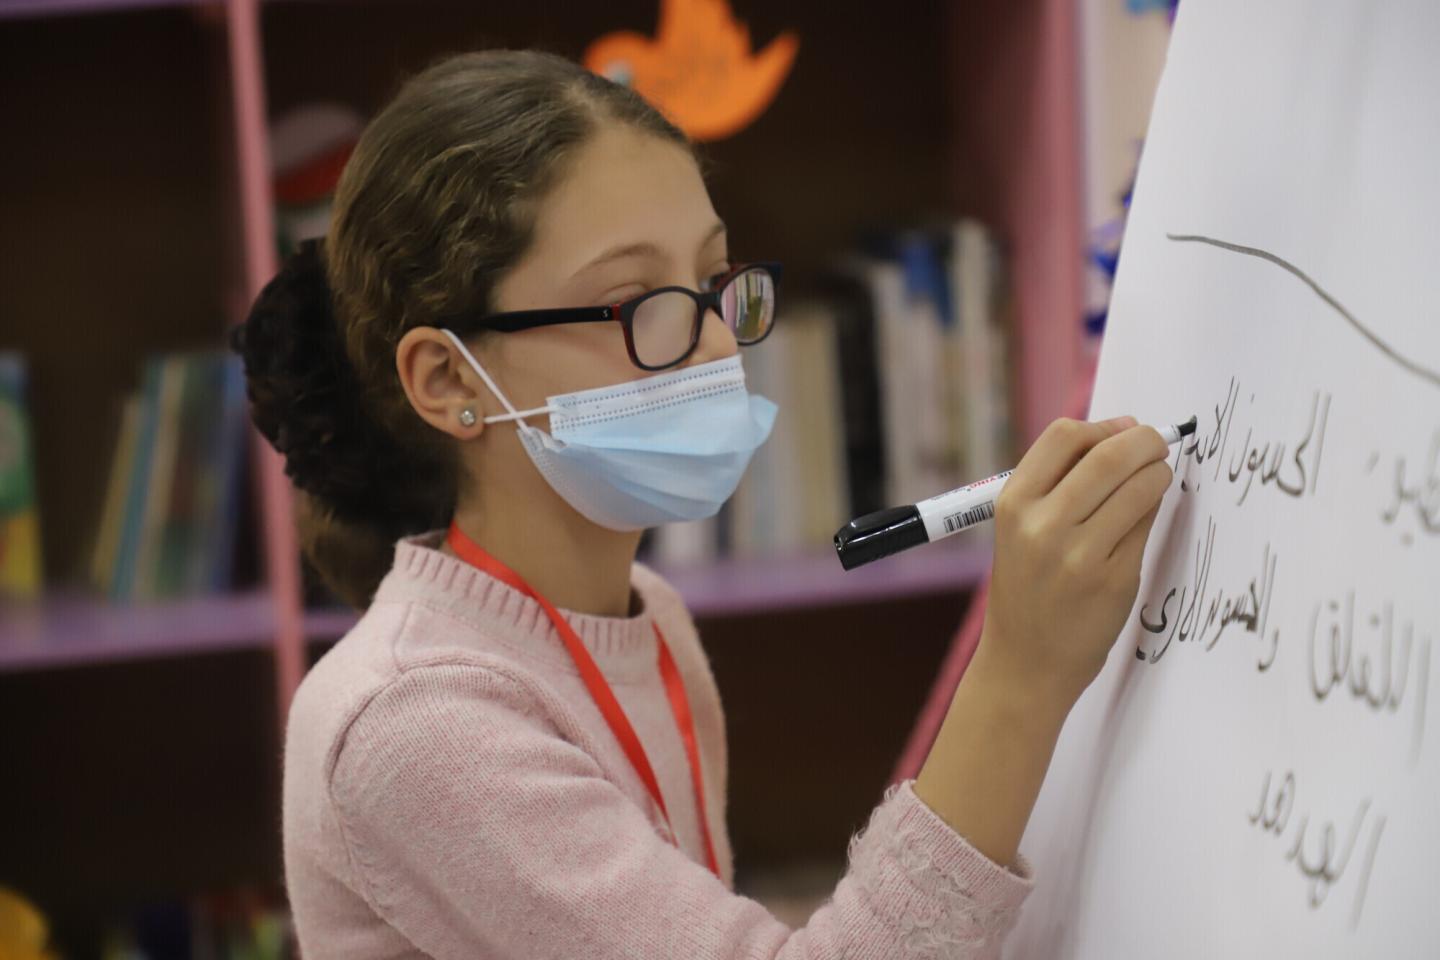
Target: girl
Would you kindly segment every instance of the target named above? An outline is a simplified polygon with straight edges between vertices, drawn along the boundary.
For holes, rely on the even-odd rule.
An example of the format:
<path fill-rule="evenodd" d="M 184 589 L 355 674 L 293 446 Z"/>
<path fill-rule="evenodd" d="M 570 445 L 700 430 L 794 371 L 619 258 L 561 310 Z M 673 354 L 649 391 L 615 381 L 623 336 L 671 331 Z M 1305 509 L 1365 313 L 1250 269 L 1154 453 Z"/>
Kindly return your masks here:
<path fill-rule="evenodd" d="M 308 675 L 292 707 L 284 756 L 285 874 L 306 958 L 965 958 L 995 955 L 1032 881 L 1017 847 L 1066 712 L 1099 669 L 1135 598 L 1144 544 L 1171 473 L 1160 435 L 1129 418 L 1097 424 L 1057 421 L 1026 454 L 998 504 L 993 584 L 982 642 L 920 776 L 892 787 L 848 850 L 848 873 L 803 929 L 793 931 L 732 888 L 732 855 L 725 825 L 726 751 L 721 703 L 694 627 L 675 591 L 633 559 L 643 528 L 715 513 L 773 422 L 774 406 L 746 391 L 737 346 L 760 343 L 774 321 L 778 265 L 734 263 L 687 138 L 633 93 L 553 55 L 494 50 L 447 59 L 412 79 L 367 128 L 342 176 L 328 238 L 301 250 L 263 292 L 234 342 L 246 362 L 254 418 L 298 487 L 303 548 L 332 588 L 366 612 Z"/>

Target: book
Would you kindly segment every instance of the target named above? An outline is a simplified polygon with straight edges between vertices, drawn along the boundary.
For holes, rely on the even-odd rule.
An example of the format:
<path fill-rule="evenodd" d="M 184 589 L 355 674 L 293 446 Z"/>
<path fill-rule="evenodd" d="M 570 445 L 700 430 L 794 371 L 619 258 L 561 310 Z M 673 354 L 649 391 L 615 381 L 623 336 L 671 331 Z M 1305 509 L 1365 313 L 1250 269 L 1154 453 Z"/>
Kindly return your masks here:
<path fill-rule="evenodd" d="M 849 498 L 849 513 L 854 517 L 885 508 L 885 481 L 887 462 L 881 414 L 881 391 L 876 360 L 874 307 L 865 281 L 850 271 L 836 269 L 822 279 L 821 290 L 832 312 L 841 393 L 840 426 L 844 447 L 845 483 Z"/>
<path fill-rule="evenodd" d="M 133 468 L 142 416 L 142 397 L 140 391 L 133 391 L 123 399 L 119 427 L 111 459 L 111 465 L 100 518 L 89 564 L 89 581 L 94 588 L 106 594 L 110 592 L 115 570 L 115 561 L 119 548 L 126 501 L 127 482 Z"/>
<path fill-rule="evenodd" d="M 791 539 L 786 526 L 793 519 L 789 514 L 789 497 L 782 485 L 782 475 L 794 468 L 788 465 L 793 453 L 790 447 L 794 413 L 787 402 L 784 375 L 790 341 L 786 314 L 777 314 L 776 325 L 762 345 L 744 352 L 743 359 L 748 390 L 774 401 L 778 408 L 770 436 L 754 455 L 730 503 L 728 552 L 736 556 L 768 555 L 775 552 Z"/>
<path fill-rule="evenodd" d="M 136 558 L 140 539 L 158 417 L 158 402 L 161 384 L 162 362 L 158 356 L 146 359 L 142 374 L 139 423 L 129 475 L 126 479 L 119 536 L 111 566 L 113 572 L 109 580 L 109 597 L 114 602 L 125 602 L 131 594 L 135 580 Z"/>
<path fill-rule="evenodd" d="M 934 289 L 914 276 L 916 253 L 911 251 L 909 265 L 896 260 L 867 260 L 860 266 L 872 292 L 876 322 L 876 360 L 881 391 L 881 418 L 886 457 L 885 500 L 887 505 L 912 503 L 957 485 L 959 473 L 954 460 L 951 423 L 943 400 L 945 331 L 939 302 Z"/>
<path fill-rule="evenodd" d="M 200 507 L 201 527 L 196 548 L 201 560 L 192 567 L 197 576 L 188 586 L 188 592 L 224 591 L 232 586 L 236 535 L 238 531 L 242 492 L 245 488 L 245 469 L 249 462 L 245 452 L 250 438 L 248 404 L 243 363 L 239 357 L 227 354 L 218 359 L 220 385 L 216 423 L 211 435 L 212 446 L 205 460 L 204 498 Z"/>
<path fill-rule="evenodd" d="M 956 336 L 961 349 L 956 374 L 964 379 L 963 426 L 967 443 L 963 474 L 975 480 L 991 476 L 1007 467 L 1005 435 L 1008 429 L 1007 381 L 1001 316 L 997 302 L 997 257 L 990 234 L 980 222 L 968 219 L 955 224 L 950 262 L 958 317 Z"/>
<path fill-rule="evenodd" d="M 292 918 L 283 902 L 252 886 L 239 886 L 162 899 L 143 900 L 112 914 L 104 925 L 100 957 L 104 960 L 197 960 L 288 960 L 300 956 Z"/>
<path fill-rule="evenodd" d="M 720 517 L 711 517 L 698 520 L 667 523 L 653 530 L 647 545 L 647 559 L 660 566 L 672 568 L 701 565 L 715 559 L 720 554 L 719 533 Z"/>
<path fill-rule="evenodd" d="M 917 401 L 911 428 L 918 488 L 913 493 L 922 499 L 965 482 L 958 454 L 965 434 L 962 425 L 956 422 L 944 399 L 947 391 L 946 342 L 954 338 L 957 330 L 946 263 L 947 239 L 927 231 L 912 230 L 901 236 L 897 251 L 905 282 L 905 309 L 907 366 L 895 375 L 910 382 Z"/>
<path fill-rule="evenodd" d="M 27 368 L 23 356 L 15 352 L 0 352 L 0 596 L 23 599 L 35 598 L 41 591 L 42 573 L 39 514 L 34 473 L 34 455 L 27 401 Z"/>
<path fill-rule="evenodd" d="M 198 510 L 203 470 L 201 451 L 208 432 L 212 429 L 217 388 L 211 363 L 202 355 L 174 358 L 180 370 L 175 429 L 175 452 L 170 474 L 169 490 L 150 575 L 152 598 L 168 598 L 184 594 L 199 528 Z"/>
<path fill-rule="evenodd" d="M 151 461 L 147 487 L 142 491 L 140 529 L 133 562 L 134 574 L 128 600 L 150 601 L 160 598 L 160 586 L 157 580 L 158 563 L 175 475 L 175 465 L 179 442 L 179 418 L 187 368 L 179 355 L 167 355 L 161 358 L 154 437 L 150 453 Z"/>
<path fill-rule="evenodd" d="M 798 522 L 795 545 L 804 548 L 821 548 L 829 545 L 849 506 L 845 459 L 838 352 L 834 313 L 822 299 L 797 303 L 785 318 L 792 344 L 787 370 L 785 399 L 793 411 L 796 428 L 794 438 L 796 472 L 792 507 Z"/>

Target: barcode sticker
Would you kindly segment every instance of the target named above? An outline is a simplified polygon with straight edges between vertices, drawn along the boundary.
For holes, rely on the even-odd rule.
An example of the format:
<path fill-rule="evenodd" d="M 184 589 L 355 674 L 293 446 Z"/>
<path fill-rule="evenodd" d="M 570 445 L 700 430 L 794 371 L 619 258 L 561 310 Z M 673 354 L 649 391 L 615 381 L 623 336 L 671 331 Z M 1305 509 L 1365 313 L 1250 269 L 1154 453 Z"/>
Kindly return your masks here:
<path fill-rule="evenodd" d="M 944 517 L 943 522 L 947 533 L 953 533 L 964 528 L 986 520 L 992 519 L 994 515 L 994 501 L 990 500 L 966 511 Z"/>

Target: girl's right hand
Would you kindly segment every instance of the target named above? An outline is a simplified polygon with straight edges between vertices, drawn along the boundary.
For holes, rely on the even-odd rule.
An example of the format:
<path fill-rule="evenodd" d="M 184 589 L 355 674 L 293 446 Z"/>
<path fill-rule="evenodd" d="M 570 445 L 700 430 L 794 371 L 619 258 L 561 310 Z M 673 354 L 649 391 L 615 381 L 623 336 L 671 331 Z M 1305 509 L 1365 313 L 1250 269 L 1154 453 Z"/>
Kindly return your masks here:
<path fill-rule="evenodd" d="M 986 619 L 977 655 L 1012 694 L 1065 713 L 1099 672 L 1136 599 L 1144 548 L 1162 498 L 1173 478 L 1168 447 L 1156 430 L 1124 417 L 1095 423 L 1063 419 L 1052 422 L 1023 458 L 997 499 L 994 559 Z"/>

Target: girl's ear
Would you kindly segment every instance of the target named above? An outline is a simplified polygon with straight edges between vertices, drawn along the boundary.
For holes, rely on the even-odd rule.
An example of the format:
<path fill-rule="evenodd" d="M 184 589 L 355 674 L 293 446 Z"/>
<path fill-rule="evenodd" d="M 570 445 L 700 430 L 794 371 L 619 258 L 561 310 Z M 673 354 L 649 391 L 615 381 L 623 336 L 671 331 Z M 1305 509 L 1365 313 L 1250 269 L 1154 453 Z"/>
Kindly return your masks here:
<path fill-rule="evenodd" d="M 396 368 L 403 388 L 411 406 L 424 421 L 459 440 L 473 439 L 483 432 L 486 413 L 482 385 L 453 343 L 439 329 L 422 326 L 410 329 L 402 336 L 396 348 Z"/>

